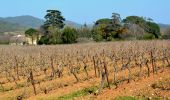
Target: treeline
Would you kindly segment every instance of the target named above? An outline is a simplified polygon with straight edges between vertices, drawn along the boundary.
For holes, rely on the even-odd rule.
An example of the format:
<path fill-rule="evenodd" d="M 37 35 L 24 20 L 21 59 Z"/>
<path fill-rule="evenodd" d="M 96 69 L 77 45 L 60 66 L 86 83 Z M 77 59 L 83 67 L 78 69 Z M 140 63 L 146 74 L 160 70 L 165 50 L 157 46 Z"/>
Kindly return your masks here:
<path fill-rule="evenodd" d="M 100 19 L 96 21 L 92 28 L 90 28 L 85 24 L 80 28 L 79 29 L 68 27 L 64 27 L 65 25 L 64 23 L 65 19 L 62 15 L 60 11 L 56 10 L 47 10 L 47 14 L 45 16 L 46 22 L 45 20 L 44 25 L 41 26 L 40 30 L 32 29 L 27 30 L 25 33 L 30 36 L 34 37 L 40 34 L 42 35 L 38 42 L 38 44 L 63 44 L 75 43 L 79 41 L 86 41 L 90 40 L 99 41 L 104 41 L 123 40 L 130 40 L 149 39 L 160 39 L 164 37 L 166 37 L 161 34 L 159 25 L 152 20 L 151 18 L 147 18 L 136 16 L 129 16 L 122 20 L 120 14 L 116 13 L 112 13 L 112 17 L 110 19 L 108 18 Z"/>

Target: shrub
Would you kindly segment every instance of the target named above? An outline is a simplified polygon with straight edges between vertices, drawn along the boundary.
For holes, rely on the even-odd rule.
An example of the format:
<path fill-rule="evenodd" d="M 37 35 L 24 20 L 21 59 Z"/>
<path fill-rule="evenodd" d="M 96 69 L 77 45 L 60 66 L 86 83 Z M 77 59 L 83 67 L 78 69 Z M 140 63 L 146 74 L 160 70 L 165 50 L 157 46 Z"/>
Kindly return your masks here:
<path fill-rule="evenodd" d="M 145 34 L 143 38 L 144 39 L 146 40 L 155 39 L 155 36 L 152 34 L 148 34 L 150 33 L 146 34 Z"/>
<path fill-rule="evenodd" d="M 69 43 L 67 44 L 71 43 L 75 43 L 77 38 L 77 33 L 76 29 L 68 27 L 67 27 L 63 30 L 62 36 L 61 36 L 64 44 L 65 43 Z"/>
<path fill-rule="evenodd" d="M 94 36 L 93 34 L 93 39 L 97 42 L 104 40 L 103 39 L 103 37 L 99 34 L 95 34 Z"/>
<path fill-rule="evenodd" d="M 49 38 L 46 36 L 42 36 L 38 42 L 39 45 L 45 44 L 49 44 Z"/>

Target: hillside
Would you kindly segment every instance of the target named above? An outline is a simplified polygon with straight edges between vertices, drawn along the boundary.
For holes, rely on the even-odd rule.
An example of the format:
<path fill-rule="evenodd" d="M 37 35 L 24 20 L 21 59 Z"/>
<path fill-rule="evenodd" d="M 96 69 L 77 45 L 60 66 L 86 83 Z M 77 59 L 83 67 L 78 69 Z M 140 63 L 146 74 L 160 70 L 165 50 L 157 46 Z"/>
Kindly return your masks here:
<path fill-rule="evenodd" d="M 11 31 L 9 32 L 14 31 L 22 31 L 26 29 L 27 29 L 27 27 L 19 25 L 20 24 L 15 23 L 11 23 L 0 20 L 0 33 L 8 32 Z"/>
<path fill-rule="evenodd" d="M 81 28 L 82 25 L 72 21 L 67 20 L 63 23 L 65 23 L 65 27 L 66 26 L 77 28 Z"/>
<path fill-rule="evenodd" d="M 163 24 L 159 23 L 160 28 L 170 28 L 170 25 L 166 24 Z"/>
<path fill-rule="evenodd" d="M 160 24 L 159 22 L 160 30 L 161 28 L 161 33 L 166 34 L 167 34 L 166 30 L 170 28 L 170 25 L 166 24 Z M 169 33 L 168 32 L 168 34 L 169 34 Z"/>
<path fill-rule="evenodd" d="M 26 16 L 20 16 L 12 17 L 0 18 L 0 20 L 4 20 L 3 21 L 15 24 L 18 24 L 22 26 L 30 27 L 35 28 L 39 28 L 42 24 L 43 26 L 44 20 L 39 18 L 38 18 L 28 15 L 24 15 Z M 76 28 L 80 28 L 82 25 L 72 21 L 66 20 L 65 22 L 66 26 L 68 26 Z"/>
<path fill-rule="evenodd" d="M 26 15 L 28 16 L 24 16 L 8 17 L 4 18 L 0 17 L 0 33 L 8 32 L 19 31 L 24 31 L 29 28 L 38 28 L 42 25 L 44 21 L 41 19 L 31 16 L 30 16 Z"/>
<path fill-rule="evenodd" d="M 25 16 L 21 16 L 11 17 L 1 18 L 1 20 L 11 23 L 18 24 L 22 26 L 30 27 L 34 28 L 38 28 L 45 22 L 43 20 L 32 16 L 27 15 Z"/>
<path fill-rule="evenodd" d="M 39 28 L 42 24 L 43 26 L 44 20 L 42 19 L 27 15 L 24 16 L 8 17 L 4 18 L 0 17 L 0 33 L 6 32 L 21 31 L 25 30 L 29 28 Z M 66 25 L 64 26 L 67 26 L 77 28 L 81 28 L 82 25 L 72 21 L 66 20 L 65 23 Z"/>

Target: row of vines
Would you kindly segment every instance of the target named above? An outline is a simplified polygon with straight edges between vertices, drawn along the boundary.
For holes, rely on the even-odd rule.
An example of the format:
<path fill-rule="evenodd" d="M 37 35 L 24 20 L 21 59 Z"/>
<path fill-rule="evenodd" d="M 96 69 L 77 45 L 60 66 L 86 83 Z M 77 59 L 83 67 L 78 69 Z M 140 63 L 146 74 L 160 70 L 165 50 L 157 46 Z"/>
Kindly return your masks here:
<path fill-rule="evenodd" d="M 137 77 L 148 77 L 152 74 L 156 74 L 162 72 L 170 66 L 170 41 L 128 41 L 130 42 L 98 43 L 79 44 L 73 45 L 69 45 L 47 46 L 0 46 L 0 88 L 0 92 L 5 92 L 13 90 L 21 90 L 20 94 L 16 99 L 21 100 L 23 97 L 27 98 L 32 95 L 36 95 L 40 93 L 48 94 L 51 91 L 64 86 L 68 86 L 70 84 L 75 84 L 79 82 L 89 80 L 87 79 L 99 78 L 101 81 L 98 92 L 95 94 L 100 94 L 106 82 L 109 89 L 111 84 L 113 84 L 117 87 L 123 82 L 127 81 L 127 83 L 132 81 Z M 62 77 L 73 77 L 73 81 L 68 82 L 69 84 L 62 83 Z M 13 89 L 7 90 L 5 86 L 10 83 L 14 83 Z M 54 84 L 50 87 L 45 86 L 45 82 L 49 82 L 49 84 Z M 55 81 L 52 83 L 53 80 L 57 80 L 60 84 L 55 85 Z M 80 77 L 80 74 L 84 74 L 84 77 Z M 27 89 L 27 88 L 31 87 L 31 90 Z"/>

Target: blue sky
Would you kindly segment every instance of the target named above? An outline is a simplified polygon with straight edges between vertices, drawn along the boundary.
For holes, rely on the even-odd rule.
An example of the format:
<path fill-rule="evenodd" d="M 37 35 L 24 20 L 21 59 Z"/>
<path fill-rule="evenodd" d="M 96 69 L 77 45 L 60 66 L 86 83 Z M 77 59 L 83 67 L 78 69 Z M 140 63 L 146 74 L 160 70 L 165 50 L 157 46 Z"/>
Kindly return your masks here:
<path fill-rule="evenodd" d="M 46 13 L 46 10 L 51 9 L 57 9 L 61 11 L 64 17 L 68 20 L 83 24 L 85 22 L 89 24 L 94 22 L 98 19 L 103 18 L 110 18 L 112 13 L 112 12 L 116 12 L 120 14 L 123 20 L 126 16 L 135 15 L 141 16 L 150 17 L 156 21 L 156 22 L 161 23 L 170 24 L 170 0 L 1 0 L 0 3 L 0 17 L 18 16 L 23 15 L 31 15 L 36 17 L 43 18 Z"/>

